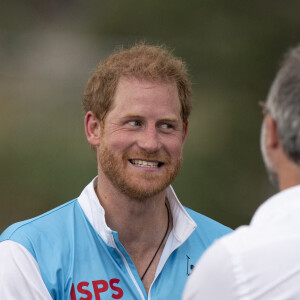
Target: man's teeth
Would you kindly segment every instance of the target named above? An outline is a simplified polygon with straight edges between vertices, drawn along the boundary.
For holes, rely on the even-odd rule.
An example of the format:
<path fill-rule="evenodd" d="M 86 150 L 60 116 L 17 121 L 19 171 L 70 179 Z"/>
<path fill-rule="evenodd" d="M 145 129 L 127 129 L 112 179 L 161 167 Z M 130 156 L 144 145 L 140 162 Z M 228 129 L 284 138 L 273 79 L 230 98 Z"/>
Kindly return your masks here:
<path fill-rule="evenodd" d="M 155 168 L 153 167 L 158 167 L 159 162 L 158 164 L 158 162 L 153 162 L 141 160 L 131 160 L 131 162 L 135 165 L 141 166 L 144 167 L 150 167 Z"/>

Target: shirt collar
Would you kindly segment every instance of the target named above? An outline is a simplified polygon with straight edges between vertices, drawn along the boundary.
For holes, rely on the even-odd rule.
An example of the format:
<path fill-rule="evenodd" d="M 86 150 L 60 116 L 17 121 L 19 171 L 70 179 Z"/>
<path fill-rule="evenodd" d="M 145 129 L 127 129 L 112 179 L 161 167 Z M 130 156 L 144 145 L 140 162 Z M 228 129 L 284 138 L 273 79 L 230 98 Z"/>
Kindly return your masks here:
<path fill-rule="evenodd" d="M 105 219 L 105 212 L 96 194 L 94 184 L 95 179 L 90 182 L 82 192 L 78 198 L 78 201 L 86 216 L 89 221 L 96 231 L 101 237 L 105 243 L 112 247 L 115 247 L 114 239 L 112 234 L 112 230 L 107 226 Z M 181 244 L 186 241 L 189 236 L 190 236 L 197 226 L 179 201 L 172 187 L 168 186 L 166 192 L 166 196 L 170 204 L 171 211 L 173 219 L 173 232 L 175 237 L 179 244 Z"/>
<path fill-rule="evenodd" d="M 272 224 L 277 223 L 283 218 L 287 215 L 291 218 L 295 217 L 298 221 L 299 216 L 300 206 L 300 185 L 297 185 L 290 188 L 284 190 L 274 195 L 268 199 L 258 208 L 253 217 L 251 221 L 251 225 Z"/>

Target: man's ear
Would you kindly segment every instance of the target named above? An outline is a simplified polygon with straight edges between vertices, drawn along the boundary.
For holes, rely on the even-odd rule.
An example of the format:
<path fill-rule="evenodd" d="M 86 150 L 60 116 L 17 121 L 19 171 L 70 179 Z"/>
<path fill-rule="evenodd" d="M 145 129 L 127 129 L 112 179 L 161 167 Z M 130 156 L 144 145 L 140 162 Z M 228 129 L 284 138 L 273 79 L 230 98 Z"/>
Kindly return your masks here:
<path fill-rule="evenodd" d="M 183 129 L 183 142 L 185 142 L 188 131 L 189 126 L 189 122 L 188 121 L 185 123 L 183 123 L 184 128 Z"/>
<path fill-rule="evenodd" d="M 95 113 L 91 111 L 88 111 L 85 116 L 85 130 L 86 136 L 88 141 L 91 145 L 92 146 L 96 147 L 100 145 L 101 135 L 101 124 L 100 120 L 96 117 Z"/>
<path fill-rule="evenodd" d="M 268 148 L 274 149 L 278 148 L 280 146 L 280 142 L 278 133 L 276 121 L 274 120 L 272 116 L 268 115 L 266 117 L 267 134 L 267 142 L 266 144 Z"/>

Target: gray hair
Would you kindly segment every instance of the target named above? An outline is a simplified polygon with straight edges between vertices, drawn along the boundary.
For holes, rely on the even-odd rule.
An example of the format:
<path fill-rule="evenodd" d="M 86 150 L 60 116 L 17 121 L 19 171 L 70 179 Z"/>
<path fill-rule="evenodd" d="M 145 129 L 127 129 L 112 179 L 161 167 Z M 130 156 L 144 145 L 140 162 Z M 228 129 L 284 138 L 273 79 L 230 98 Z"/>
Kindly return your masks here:
<path fill-rule="evenodd" d="M 287 53 L 285 57 L 282 65 L 276 76 L 274 81 L 270 89 L 267 100 L 267 109 L 276 122 L 280 141 L 284 151 L 290 159 L 296 163 L 300 164 L 300 45 Z"/>

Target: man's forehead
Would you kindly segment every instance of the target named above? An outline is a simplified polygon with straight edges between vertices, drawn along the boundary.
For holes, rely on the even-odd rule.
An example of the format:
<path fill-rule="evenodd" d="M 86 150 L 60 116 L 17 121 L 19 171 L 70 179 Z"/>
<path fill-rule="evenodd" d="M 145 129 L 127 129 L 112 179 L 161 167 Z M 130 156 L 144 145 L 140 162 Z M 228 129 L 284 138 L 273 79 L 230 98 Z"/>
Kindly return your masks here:
<path fill-rule="evenodd" d="M 175 80 L 168 79 L 164 78 L 160 78 L 142 77 L 132 76 L 134 75 L 130 76 L 121 76 L 118 81 L 116 90 L 122 85 L 135 85 L 143 83 L 143 84 L 148 85 L 150 86 L 148 87 L 153 87 L 161 85 L 167 85 L 172 86 L 177 88 L 177 86 Z"/>
<path fill-rule="evenodd" d="M 129 101 L 134 103 L 134 100 L 140 100 L 149 97 L 150 104 L 157 97 L 162 97 L 162 99 L 169 98 L 171 94 L 172 102 L 180 104 L 179 94 L 175 82 L 169 82 L 158 80 L 152 80 L 147 78 L 125 77 L 121 77 L 117 85 L 114 96 L 113 96 L 111 109 L 114 109 L 116 105 L 116 101 L 119 103 L 125 100 L 124 104 Z"/>
<path fill-rule="evenodd" d="M 180 118 L 181 106 L 175 83 L 171 84 L 166 82 L 150 80 L 143 78 L 143 79 L 132 77 L 124 77 L 120 79 L 111 107 L 107 115 L 117 113 L 123 117 L 135 117 L 142 116 L 141 112 L 146 108 L 151 114 L 152 110 L 154 114 L 160 112 L 162 116 L 162 119 L 177 120 Z"/>

